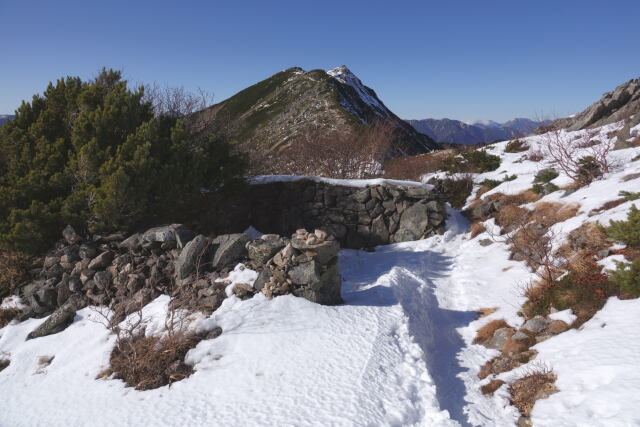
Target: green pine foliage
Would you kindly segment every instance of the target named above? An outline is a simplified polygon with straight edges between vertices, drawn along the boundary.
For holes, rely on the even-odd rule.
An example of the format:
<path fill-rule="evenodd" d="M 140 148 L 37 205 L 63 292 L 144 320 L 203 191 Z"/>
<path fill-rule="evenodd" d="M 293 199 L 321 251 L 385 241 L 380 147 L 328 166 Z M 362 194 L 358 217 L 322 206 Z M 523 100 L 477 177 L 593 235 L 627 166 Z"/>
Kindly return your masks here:
<path fill-rule="evenodd" d="M 609 272 L 611 275 L 610 280 L 623 291 L 635 297 L 640 297 L 640 257 L 631 263 L 616 262 L 616 270 L 610 270 Z"/>
<path fill-rule="evenodd" d="M 640 247 L 640 210 L 634 205 L 633 205 L 627 215 L 627 221 L 616 221 L 614 220 L 610 222 L 610 226 L 603 229 L 608 236 L 616 240 L 624 243 L 632 247 Z"/>
<path fill-rule="evenodd" d="M 30 103 L 24 102 L 17 111 L 15 119 L 0 128 L 0 245 L 29 253 L 35 253 L 51 245 L 66 224 L 88 231 L 126 230 L 158 221 L 182 219 L 201 195 L 201 188 L 214 189 L 227 188 L 238 182 L 244 167 L 244 159 L 232 154 L 230 144 L 222 138 L 201 137 L 191 133 L 184 119 L 167 117 L 156 113 L 151 103 L 144 101 L 144 87 L 130 89 L 117 71 L 103 70 L 95 80 L 87 81 L 69 77 L 50 84 L 42 95 L 35 95 Z"/>
<path fill-rule="evenodd" d="M 457 156 L 451 156 L 445 159 L 443 163 L 442 170 L 454 173 L 480 173 L 494 171 L 500 166 L 500 156 L 490 154 L 485 150 L 472 150 L 470 151 L 464 152 Z"/>

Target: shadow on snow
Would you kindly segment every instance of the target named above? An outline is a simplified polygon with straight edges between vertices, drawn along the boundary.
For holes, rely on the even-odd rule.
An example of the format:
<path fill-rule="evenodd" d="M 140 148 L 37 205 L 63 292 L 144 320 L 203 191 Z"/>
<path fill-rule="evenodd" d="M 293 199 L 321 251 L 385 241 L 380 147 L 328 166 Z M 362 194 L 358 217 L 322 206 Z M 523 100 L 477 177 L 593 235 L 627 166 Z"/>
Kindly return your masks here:
<path fill-rule="evenodd" d="M 468 425 L 467 418 L 463 411 L 465 404 L 465 389 L 463 381 L 457 376 L 464 370 L 458 363 L 457 355 L 464 346 L 464 342 L 456 329 L 467 325 L 477 318 L 477 313 L 451 310 L 440 308 L 433 290 L 432 280 L 447 276 L 452 263 L 452 259 L 440 253 L 427 250 L 419 251 L 394 247 L 381 247 L 379 252 L 369 253 L 354 251 L 344 251 L 342 255 L 341 273 L 345 279 L 342 293 L 346 304 L 353 305 L 382 306 L 401 305 L 408 318 L 409 332 L 423 351 L 427 367 L 436 387 L 436 396 L 442 409 L 446 409 L 452 418 L 462 425 Z M 394 285 L 376 284 L 377 280 L 388 274 Z"/>

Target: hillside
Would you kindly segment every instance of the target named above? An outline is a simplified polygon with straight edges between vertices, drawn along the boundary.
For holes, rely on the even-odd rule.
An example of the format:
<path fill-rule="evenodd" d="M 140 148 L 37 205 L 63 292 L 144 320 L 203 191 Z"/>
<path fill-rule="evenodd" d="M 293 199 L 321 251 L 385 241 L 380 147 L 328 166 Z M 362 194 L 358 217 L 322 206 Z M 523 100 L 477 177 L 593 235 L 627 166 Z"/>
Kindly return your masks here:
<path fill-rule="evenodd" d="M 0 115 L 0 126 L 6 122 L 13 119 L 14 116 L 12 115 Z"/>
<path fill-rule="evenodd" d="M 384 105 L 373 90 L 367 87 L 344 65 L 327 71 L 321 70 L 306 71 L 296 67 L 282 71 L 193 116 L 198 128 L 208 130 L 212 127 L 227 133 L 238 142 L 240 149 L 253 154 L 278 151 L 290 148 L 322 135 L 339 134 L 345 135 L 354 133 L 378 120 L 390 122 L 396 130 L 396 138 L 391 151 L 396 154 L 414 154 L 427 152 L 439 147 L 432 139 L 418 132 L 399 118 Z"/>
<path fill-rule="evenodd" d="M 558 119 L 553 122 L 552 126 L 559 129 L 577 130 L 597 127 L 623 120 L 635 115 L 632 125 L 640 122 L 640 88 L 640 78 L 635 78 L 624 83 L 614 89 L 613 91 L 605 93 L 602 98 L 584 110 L 570 117 Z"/>
<path fill-rule="evenodd" d="M 524 118 L 518 118 L 502 123 L 491 121 L 480 121 L 466 122 L 454 120 L 446 119 L 437 119 L 405 120 L 417 130 L 433 138 L 436 142 L 469 145 L 505 140 L 531 134 L 537 128 L 541 125 L 549 124 L 549 121 L 535 121 Z"/>

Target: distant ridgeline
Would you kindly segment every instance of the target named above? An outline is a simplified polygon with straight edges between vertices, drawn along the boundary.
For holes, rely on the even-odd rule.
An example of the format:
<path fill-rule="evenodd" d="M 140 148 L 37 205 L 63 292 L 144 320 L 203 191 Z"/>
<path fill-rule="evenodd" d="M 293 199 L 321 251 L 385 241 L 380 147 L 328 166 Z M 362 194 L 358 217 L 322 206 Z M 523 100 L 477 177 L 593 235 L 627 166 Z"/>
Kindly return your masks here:
<path fill-rule="evenodd" d="M 11 120 L 15 117 L 12 115 L 0 115 L 0 126 L 1 126 L 6 122 Z"/>

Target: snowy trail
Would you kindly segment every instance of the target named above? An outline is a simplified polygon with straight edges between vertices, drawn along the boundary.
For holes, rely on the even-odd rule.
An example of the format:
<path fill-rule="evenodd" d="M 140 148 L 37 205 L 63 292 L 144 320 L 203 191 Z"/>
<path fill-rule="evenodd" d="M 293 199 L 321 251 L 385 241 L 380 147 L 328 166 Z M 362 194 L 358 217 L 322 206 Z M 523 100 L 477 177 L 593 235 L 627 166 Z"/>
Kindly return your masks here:
<path fill-rule="evenodd" d="M 169 387 L 139 393 L 116 380 L 94 380 L 107 363 L 113 340 L 103 326 L 89 320 L 91 309 L 80 310 L 73 325 L 62 333 L 25 342 L 24 338 L 42 319 L 9 325 L 0 331 L 0 351 L 11 355 L 12 364 L 0 374 L 0 426 L 77 425 L 122 425 L 191 425 L 368 426 L 440 426 L 467 425 L 469 385 L 475 385 L 460 355 L 469 350 L 460 332 L 477 319 L 460 287 L 473 281 L 459 259 L 466 225 L 454 211 L 447 234 L 424 240 L 380 247 L 371 253 L 343 249 L 340 258 L 345 305 L 333 307 L 321 306 L 293 296 L 282 296 L 270 301 L 260 295 L 245 301 L 230 297 L 212 317 L 201 320 L 203 326 L 220 325 L 225 332 L 217 339 L 202 342 L 186 356 L 195 364 L 196 374 Z M 161 297 L 145 308 L 148 313 L 163 315 L 168 298 Z M 38 356 L 56 356 L 49 367 L 38 369 Z"/>

